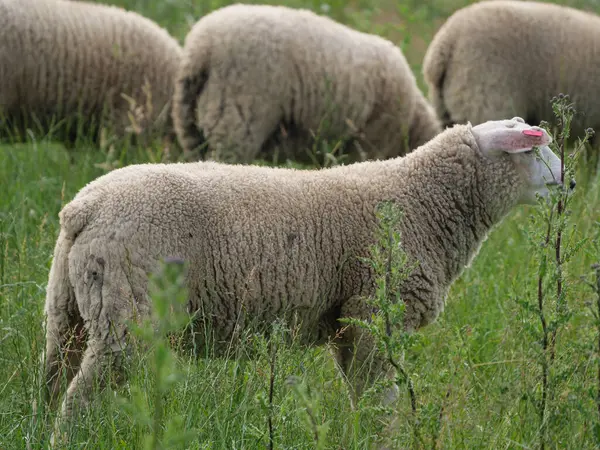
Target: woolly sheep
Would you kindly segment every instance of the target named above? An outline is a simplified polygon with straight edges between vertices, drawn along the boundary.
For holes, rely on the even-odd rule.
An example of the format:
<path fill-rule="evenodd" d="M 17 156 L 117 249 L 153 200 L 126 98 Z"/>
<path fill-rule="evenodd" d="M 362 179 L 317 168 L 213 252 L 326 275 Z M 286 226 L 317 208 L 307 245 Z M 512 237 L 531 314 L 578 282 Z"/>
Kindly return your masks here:
<path fill-rule="evenodd" d="M 50 271 L 45 308 L 46 320 L 45 378 L 52 406 L 61 396 L 61 354 L 71 355 L 67 389 L 56 426 L 71 416 L 74 397 L 81 395 L 82 405 L 89 399 L 89 387 L 111 355 L 119 357 L 126 348 L 127 320 L 148 318 L 151 307 L 147 292 L 148 276 L 163 258 L 180 258 L 188 263 L 189 314 L 196 314 L 198 340 L 205 336 L 204 320 L 214 334 L 216 354 L 252 321 L 265 326 L 278 317 L 301 324 L 300 335 L 306 344 L 321 344 L 332 338 L 339 367 L 353 382 L 353 404 L 374 377 L 387 372 L 386 363 L 374 357 L 373 364 L 362 365 L 372 355 L 373 341 L 358 328 L 351 325 L 341 333 L 338 319 L 346 317 L 369 318 L 370 309 L 362 297 L 373 292 L 372 271 L 356 257 L 366 256 L 376 228 L 375 208 L 381 201 L 394 200 L 406 214 L 401 225 L 403 247 L 411 260 L 419 262 L 400 292 L 406 304 L 405 329 L 413 331 L 433 321 L 443 309 L 448 289 L 477 252 L 487 233 L 517 204 L 535 203 L 535 194 L 548 195 L 546 184 L 557 184 L 560 177 L 560 161 L 546 145 L 552 140 L 547 133 L 516 118 L 478 125 L 455 125 L 409 155 L 383 161 L 370 161 L 320 170 L 303 170 L 206 162 L 132 165 L 106 174 L 87 185 L 60 211 L 60 230 Z M 358 367 L 369 367 L 370 373 L 360 375 Z M 541 145 L 539 154 L 528 150 Z"/>
<path fill-rule="evenodd" d="M 381 37 L 356 31 L 330 19 L 307 10 L 279 6 L 234 4 L 215 11 L 205 16 L 194 25 L 185 39 L 183 56 L 175 89 L 173 118 L 179 142 L 187 154 L 216 155 L 221 161 L 250 162 L 260 155 L 271 156 L 276 150 L 297 161 L 308 161 L 307 147 L 312 146 L 312 133 L 331 140 L 354 138 L 360 147 L 345 145 L 350 160 L 359 160 L 367 157 L 387 158 L 400 155 L 423 144 L 442 130 L 434 111 L 418 88 L 413 74 L 400 49 Z"/>
<path fill-rule="evenodd" d="M 473 124 L 515 115 L 523 117 L 528 123 L 555 122 L 550 99 L 560 93 L 569 94 L 581 116 L 573 121 L 573 133 L 581 136 L 587 127 L 600 128 L 600 108 L 597 100 L 600 96 L 600 86 L 597 82 L 600 71 L 600 19 L 594 14 L 555 4 L 525 1 L 494 0 L 478 2 L 457 11 L 442 25 L 429 46 L 423 61 L 423 74 L 429 88 L 429 98 L 443 122 L 447 125 L 469 121 Z"/>
<path fill-rule="evenodd" d="M 109 121 L 103 122 L 120 135 L 130 123 L 128 116 L 129 102 L 121 93 L 136 100 L 136 107 L 143 107 L 147 116 L 141 125 L 157 130 L 171 129 L 170 108 L 176 73 L 182 52 L 180 44 L 163 29 L 149 19 L 117 7 L 69 0 L 0 0 L 0 113 L 6 126 L 22 134 L 25 126 L 41 124 L 43 133 L 49 132 L 54 123 L 83 117 L 82 131 L 89 131 L 100 121 L 103 108 Z M 75 138 L 78 126 L 71 126 L 70 130 L 56 135 L 70 142 Z M 145 86 L 150 87 L 151 99 L 146 95 Z M 144 107 L 151 103 L 152 111 Z"/>

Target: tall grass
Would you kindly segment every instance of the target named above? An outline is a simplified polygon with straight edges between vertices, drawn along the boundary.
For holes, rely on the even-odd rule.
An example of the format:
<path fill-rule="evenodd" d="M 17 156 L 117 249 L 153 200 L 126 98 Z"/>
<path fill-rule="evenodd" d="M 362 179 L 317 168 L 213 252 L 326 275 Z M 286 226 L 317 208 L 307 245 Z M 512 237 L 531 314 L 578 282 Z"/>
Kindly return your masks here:
<path fill-rule="evenodd" d="M 395 414 L 399 419 L 398 442 L 431 448 L 537 448 L 543 443 L 547 448 L 588 449 L 600 446 L 600 365 L 598 296 L 592 265 L 600 261 L 600 181 L 597 176 L 578 186 L 563 208 L 561 245 L 560 272 L 556 265 L 556 226 L 552 228 L 548 247 L 543 247 L 547 208 L 520 207 L 492 232 L 473 264 L 452 287 L 446 309 L 437 322 L 422 330 L 404 353 L 402 366 L 413 392 L 403 383 Z M 72 448 L 116 449 L 178 447 L 196 449 L 289 448 L 366 449 L 377 440 L 385 415 L 368 397 L 356 411 L 351 408 L 346 386 L 339 377 L 326 348 L 303 348 L 294 341 L 294 332 L 278 325 L 271 340 L 249 334 L 232 359 L 192 359 L 172 350 L 155 334 L 150 352 L 137 351 L 129 365 L 130 381 L 115 391 L 107 388 L 71 431 Z M 162 161 L 165 156 L 160 142 L 135 149 L 108 144 L 100 150 L 83 144 L 70 152 L 45 138 L 30 137 L 27 142 L 0 145 L 0 449 L 45 448 L 51 431 L 33 416 L 32 403 L 40 398 L 41 386 L 38 359 L 43 345 L 42 314 L 47 279 L 57 232 L 59 210 L 85 184 L 110 169 L 135 162 Z M 266 2 L 314 9 L 361 30 L 385 35 L 403 48 L 421 84 L 420 65 L 425 47 L 442 20 L 468 0 L 422 2 L 382 0 L 329 1 L 283 0 Z M 138 11 L 163 25 L 182 41 L 191 24 L 200 16 L 231 1 L 216 0 L 111 1 Z M 543 344 L 538 292 L 541 273 L 547 347 Z M 563 3 L 598 10 L 594 3 L 574 0 Z M 250 351 L 258 356 L 252 360 L 240 357 Z M 414 439 L 414 425 L 418 425 L 421 439 Z M 546 254 L 545 271 L 541 271 L 541 254 Z M 557 297 L 557 279 L 562 280 L 561 292 Z M 157 302 L 165 290 L 157 289 Z"/>

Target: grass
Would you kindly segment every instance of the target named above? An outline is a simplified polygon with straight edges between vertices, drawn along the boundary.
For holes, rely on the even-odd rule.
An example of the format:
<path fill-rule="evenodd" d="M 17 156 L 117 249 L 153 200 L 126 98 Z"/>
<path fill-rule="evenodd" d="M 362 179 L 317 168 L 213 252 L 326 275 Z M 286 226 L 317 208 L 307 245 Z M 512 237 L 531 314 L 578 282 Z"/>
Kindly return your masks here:
<path fill-rule="evenodd" d="M 373 443 L 384 415 L 367 399 L 360 410 L 352 412 L 345 388 L 324 348 L 305 349 L 276 337 L 271 343 L 252 335 L 246 345 L 254 348 L 260 356 L 254 360 L 191 360 L 175 353 L 173 361 L 140 352 L 131 362 L 131 382 L 116 392 L 106 391 L 72 431 L 73 448 L 126 449 L 161 443 L 168 448 L 213 449 L 244 449 L 267 448 L 291 448 L 364 449 Z M 415 386 L 422 439 L 430 448 L 538 448 L 540 443 L 539 398 L 542 387 L 538 317 L 528 305 L 535 305 L 539 262 L 529 242 L 531 207 L 520 207 L 492 232 L 472 266 L 452 287 L 445 311 L 436 323 L 422 330 L 406 355 L 404 366 Z M 42 315 L 46 284 L 58 227 L 58 211 L 85 184 L 105 172 L 106 162 L 116 159 L 120 165 L 162 159 L 158 149 L 133 149 L 130 153 L 109 155 L 95 148 L 79 148 L 69 154 L 60 144 L 42 140 L 0 147 L 0 449 L 41 448 L 48 444 L 48 428 L 34 417 L 31 404 L 41 395 L 38 359 L 43 344 Z M 572 314 L 557 336 L 555 361 L 549 369 L 550 393 L 544 427 L 549 448 L 588 449 L 600 446 L 600 420 L 596 398 L 599 362 L 594 292 L 581 279 L 600 258 L 600 179 L 579 186 L 572 201 L 569 223 L 575 227 L 573 240 L 586 237 L 590 239 L 562 270 L 569 287 L 566 301 Z M 327 4 L 308 0 L 283 0 L 278 3 L 321 11 L 360 30 L 385 35 L 403 48 L 421 84 L 420 64 L 428 42 L 445 18 L 468 1 L 333 0 Z M 220 0 L 181 1 L 115 0 L 111 2 L 135 10 L 154 19 L 182 41 L 190 25 L 204 13 L 228 3 Z M 412 414 L 408 392 L 402 389 L 398 415 L 404 420 Z M 411 420 L 400 421 L 399 435 L 406 448 L 412 440 Z M 562 3 L 600 12 L 594 1 L 574 0 Z M 155 364 L 178 377 L 162 377 Z"/>

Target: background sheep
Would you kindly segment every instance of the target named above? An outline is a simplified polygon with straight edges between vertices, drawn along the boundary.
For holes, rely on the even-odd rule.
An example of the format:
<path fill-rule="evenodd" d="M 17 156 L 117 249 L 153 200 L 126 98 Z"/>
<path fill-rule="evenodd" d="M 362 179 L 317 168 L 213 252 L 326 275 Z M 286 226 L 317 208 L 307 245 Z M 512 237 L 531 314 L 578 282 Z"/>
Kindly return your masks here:
<path fill-rule="evenodd" d="M 403 245 L 409 256 L 420 263 L 403 286 L 402 295 L 406 304 L 405 327 L 411 331 L 432 322 L 442 310 L 449 286 L 476 254 L 488 231 L 515 205 L 534 201 L 534 193 L 547 194 L 546 181 L 560 177 L 560 160 L 545 146 L 538 157 L 529 148 L 550 143 L 550 137 L 536 126 L 532 128 L 517 119 L 487 123 L 478 126 L 456 125 L 408 156 L 385 161 L 371 161 L 316 171 L 208 163 L 136 165 L 116 170 L 87 185 L 60 213 L 61 228 L 49 277 L 45 310 L 47 315 L 46 380 L 51 401 L 60 397 L 59 354 L 75 355 L 68 390 L 62 406 L 63 417 L 70 417 L 73 398 L 78 391 L 87 399 L 91 382 L 106 365 L 110 355 L 118 356 L 126 346 L 126 320 L 147 317 L 150 305 L 147 295 L 147 274 L 155 270 L 159 258 L 176 257 L 188 261 L 189 312 L 197 315 L 197 345 L 202 349 L 207 330 L 213 334 L 217 351 L 246 326 L 271 323 L 277 316 L 301 324 L 300 339 L 307 343 L 321 343 L 333 338 L 339 365 L 354 383 L 353 396 L 358 398 L 369 381 L 387 368 L 379 359 L 363 365 L 372 355 L 372 337 L 353 325 L 339 333 L 339 317 L 370 318 L 371 311 L 362 298 L 373 290 L 371 269 L 353 258 L 365 254 L 374 237 L 376 205 L 390 199 L 404 209 Z M 358 373 L 360 368 L 369 367 L 369 373 Z"/>
<path fill-rule="evenodd" d="M 470 121 L 474 124 L 515 115 L 524 117 L 528 123 L 555 122 L 550 99 L 560 93 L 569 94 L 580 114 L 573 123 L 573 134 L 582 135 L 587 127 L 600 128 L 600 86 L 597 81 L 600 73 L 600 18 L 593 14 L 556 4 L 523 1 L 496 0 L 480 2 L 459 10 L 449 17 L 433 39 L 424 57 L 423 72 L 429 88 L 429 98 L 445 125 Z"/>
<path fill-rule="evenodd" d="M 417 87 L 415 79 L 401 51 L 389 41 L 378 36 L 361 33 L 311 11 L 278 6 L 236 4 L 222 8 L 205 16 L 197 22 L 186 37 L 183 58 L 176 86 L 173 117 L 180 143 L 188 153 L 205 143 L 223 160 L 250 162 L 261 152 L 271 154 L 277 147 L 287 156 L 299 160 L 308 160 L 305 149 L 312 144 L 312 134 L 335 140 L 352 136 L 369 158 L 386 158 L 403 154 L 430 140 L 441 128 L 433 110 Z M 355 147 L 351 160 L 365 158 Z"/>
<path fill-rule="evenodd" d="M 94 131 L 100 122 L 121 135 L 130 123 L 128 113 L 131 108 L 134 117 L 143 112 L 144 117 L 137 117 L 142 128 L 161 130 L 170 123 L 170 105 L 176 71 L 182 51 L 177 41 L 152 21 L 137 14 L 116 7 L 70 0 L 0 0 L 0 111 L 3 115 L 4 127 L 22 134 L 25 125 L 37 132 L 39 124 L 43 133 L 50 131 L 57 122 L 64 121 L 67 127 L 62 136 L 71 142 L 80 132 Z M 135 112 L 122 93 L 136 101 Z"/>

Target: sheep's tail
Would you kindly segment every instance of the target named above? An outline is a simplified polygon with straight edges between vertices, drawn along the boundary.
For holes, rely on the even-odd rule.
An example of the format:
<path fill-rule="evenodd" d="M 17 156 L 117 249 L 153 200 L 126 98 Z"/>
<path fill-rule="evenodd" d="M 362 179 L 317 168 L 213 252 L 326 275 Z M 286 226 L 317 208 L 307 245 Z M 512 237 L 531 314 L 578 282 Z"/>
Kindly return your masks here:
<path fill-rule="evenodd" d="M 197 152 L 202 160 L 208 151 L 206 139 L 204 133 L 198 126 L 196 121 L 198 96 L 200 95 L 208 79 L 208 70 L 205 68 L 199 71 L 187 71 L 183 65 L 179 77 L 176 83 L 173 101 L 172 117 L 176 133 L 180 144 L 183 148 L 185 156 L 189 158 Z"/>
<path fill-rule="evenodd" d="M 444 84 L 448 65 L 453 52 L 454 40 L 452 36 L 448 36 L 447 21 L 434 37 L 426 52 L 423 62 L 423 76 L 428 86 L 429 92 L 428 97 L 442 123 L 446 126 L 451 126 L 453 123 L 444 100 Z"/>

